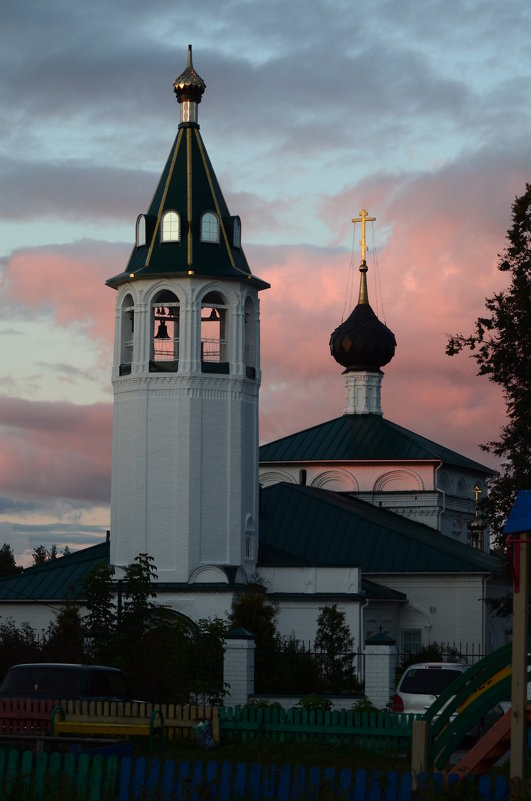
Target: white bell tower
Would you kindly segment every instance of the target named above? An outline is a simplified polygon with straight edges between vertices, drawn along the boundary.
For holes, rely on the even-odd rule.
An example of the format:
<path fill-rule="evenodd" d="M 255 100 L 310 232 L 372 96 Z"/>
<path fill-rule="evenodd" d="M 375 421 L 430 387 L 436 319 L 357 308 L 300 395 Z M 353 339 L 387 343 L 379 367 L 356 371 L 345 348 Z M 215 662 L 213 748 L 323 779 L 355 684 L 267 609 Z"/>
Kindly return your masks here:
<path fill-rule="evenodd" d="M 113 377 L 114 409 L 111 520 L 111 563 L 118 569 L 131 563 L 141 551 L 153 556 L 160 582 L 181 583 L 246 581 L 254 571 L 258 547 L 258 401 L 260 381 L 259 291 L 270 286 L 251 274 L 242 248 L 240 218 L 230 215 L 199 132 L 197 108 L 206 86 L 193 67 L 190 46 L 187 67 L 173 85 L 182 112 L 178 132 L 148 212 L 139 216 L 136 226 L 136 241 L 126 270 L 106 282 L 117 291 Z"/>

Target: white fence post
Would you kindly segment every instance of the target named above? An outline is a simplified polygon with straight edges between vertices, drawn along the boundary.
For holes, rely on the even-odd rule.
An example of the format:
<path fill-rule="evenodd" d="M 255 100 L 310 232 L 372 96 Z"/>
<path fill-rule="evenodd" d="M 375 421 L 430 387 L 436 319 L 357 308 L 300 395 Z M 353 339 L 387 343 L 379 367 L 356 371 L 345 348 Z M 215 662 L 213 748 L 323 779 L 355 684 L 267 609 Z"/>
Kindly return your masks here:
<path fill-rule="evenodd" d="M 365 696 L 376 708 L 381 709 L 386 707 L 393 693 L 397 659 L 397 648 L 393 639 L 380 632 L 366 640 L 364 652 L 365 658 Z"/>
<path fill-rule="evenodd" d="M 228 705 L 234 706 L 246 704 L 250 695 L 254 694 L 255 641 L 254 635 L 242 627 L 238 627 L 228 632 L 225 637 L 224 667 L 223 671 L 224 685 L 229 687 L 229 700 Z"/>

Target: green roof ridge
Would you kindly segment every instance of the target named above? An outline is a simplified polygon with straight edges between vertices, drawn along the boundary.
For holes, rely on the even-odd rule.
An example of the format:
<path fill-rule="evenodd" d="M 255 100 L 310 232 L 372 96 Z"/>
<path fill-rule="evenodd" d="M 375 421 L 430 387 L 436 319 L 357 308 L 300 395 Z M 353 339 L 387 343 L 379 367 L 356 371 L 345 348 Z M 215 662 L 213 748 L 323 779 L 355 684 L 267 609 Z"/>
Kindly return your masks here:
<path fill-rule="evenodd" d="M 398 461 L 435 460 L 488 473 L 494 472 L 477 462 L 429 439 L 375 414 L 346 414 L 260 446 L 260 462 L 345 461 Z"/>

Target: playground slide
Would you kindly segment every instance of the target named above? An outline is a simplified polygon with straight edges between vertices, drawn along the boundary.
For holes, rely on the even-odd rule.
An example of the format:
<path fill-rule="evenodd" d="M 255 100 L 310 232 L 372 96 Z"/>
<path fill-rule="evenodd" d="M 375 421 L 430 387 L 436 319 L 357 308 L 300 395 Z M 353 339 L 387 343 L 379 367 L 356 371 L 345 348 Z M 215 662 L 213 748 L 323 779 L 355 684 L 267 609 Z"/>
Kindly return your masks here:
<path fill-rule="evenodd" d="M 469 774 L 481 775 L 487 772 L 510 748 L 511 732 L 511 709 L 508 709 L 505 713 L 461 759 L 458 763 L 447 768 L 447 774 L 452 773 L 458 774 L 461 778 Z M 531 722 L 531 704 L 526 709 L 528 726 Z"/>

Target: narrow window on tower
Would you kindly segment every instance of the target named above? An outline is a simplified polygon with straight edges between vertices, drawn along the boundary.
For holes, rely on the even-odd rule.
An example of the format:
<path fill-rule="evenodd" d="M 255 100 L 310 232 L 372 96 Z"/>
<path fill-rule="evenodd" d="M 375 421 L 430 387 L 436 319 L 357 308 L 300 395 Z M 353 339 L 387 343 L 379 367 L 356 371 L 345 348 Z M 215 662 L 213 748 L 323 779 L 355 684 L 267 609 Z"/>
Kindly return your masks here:
<path fill-rule="evenodd" d="M 205 243 L 219 243 L 219 223 L 217 215 L 211 212 L 206 212 L 201 219 L 201 241 Z"/>
<path fill-rule="evenodd" d="M 161 235 L 161 242 L 180 242 L 180 217 L 178 213 L 174 211 L 168 211 L 162 216 Z"/>
<path fill-rule="evenodd" d="M 121 308 L 121 329 L 120 352 L 120 364 L 119 369 L 120 375 L 128 375 L 131 371 L 131 364 L 133 360 L 134 315 L 134 302 L 131 294 L 127 294 L 124 299 Z"/>

